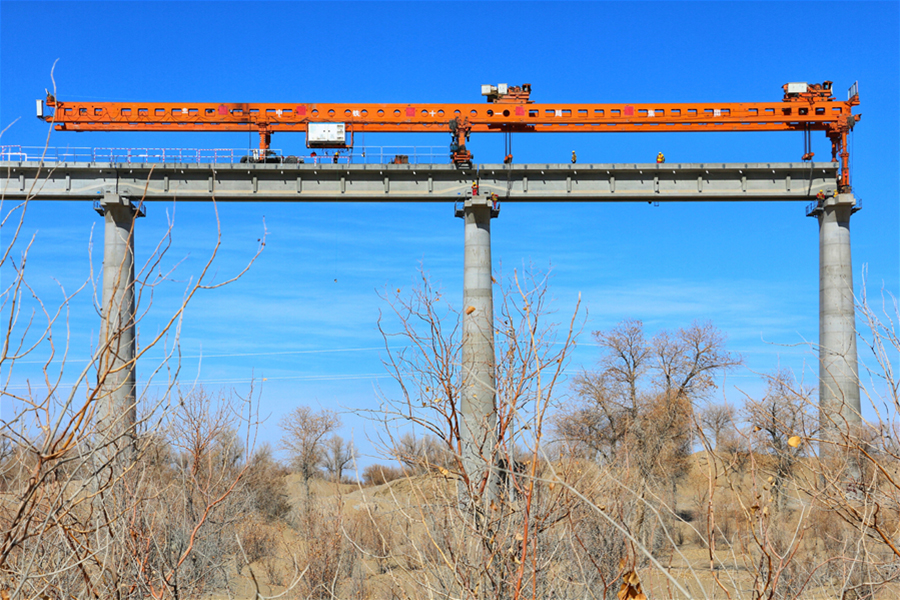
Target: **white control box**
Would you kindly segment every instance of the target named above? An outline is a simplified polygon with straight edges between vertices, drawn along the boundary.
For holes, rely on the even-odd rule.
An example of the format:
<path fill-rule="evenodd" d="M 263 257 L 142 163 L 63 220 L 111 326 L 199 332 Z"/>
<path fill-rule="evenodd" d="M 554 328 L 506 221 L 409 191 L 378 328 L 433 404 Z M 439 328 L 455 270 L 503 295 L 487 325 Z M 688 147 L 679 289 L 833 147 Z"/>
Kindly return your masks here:
<path fill-rule="evenodd" d="M 307 130 L 307 143 L 309 146 L 318 145 L 346 145 L 346 123 L 309 123 Z"/>

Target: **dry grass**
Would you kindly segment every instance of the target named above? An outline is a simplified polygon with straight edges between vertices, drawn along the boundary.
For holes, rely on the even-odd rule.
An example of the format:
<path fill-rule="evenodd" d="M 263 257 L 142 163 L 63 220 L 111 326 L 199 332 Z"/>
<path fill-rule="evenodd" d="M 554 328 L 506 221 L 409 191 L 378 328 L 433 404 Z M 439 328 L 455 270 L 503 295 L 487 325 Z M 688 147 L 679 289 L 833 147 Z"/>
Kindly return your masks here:
<path fill-rule="evenodd" d="M 852 551 L 866 541 L 797 488 L 785 490 L 785 508 L 775 509 L 765 457 L 743 473 L 720 473 L 710 504 L 708 474 L 711 457 L 703 452 L 692 456 L 690 473 L 679 484 L 676 495 L 677 515 L 660 499 L 648 499 L 658 517 L 652 534 L 653 548 L 664 569 L 653 568 L 630 543 L 613 543 L 616 533 L 597 511 L 625 523 L 638 502 L 614 473 L 587 461 L 558 462 L 545 469 L 540 483 L 546 503 L 560 503 L 575 490 L 585 496 L 576 503 L 570 502 L 571 520 L 561 519 L 543 532 L 541 542 L 551 550 L 545 564 L 531 564 L 544 578 L 569 582 L 555 586 L 558 598 L 616 597 L 626 565 L 637 564 L 643 588 L 652 598 L 685 597 L 672 588 L 670 577 L 676 579 L 694 598 L 753 598 L 766 552 L 754 539 L 764 535 L 772 548 L 786 554 L 796 547 L 793 557 L 779 568 L 779 580 L 767 598 L 839 599 L 842 583 L 853 576 Z M 298 522 L 256 532 L 252 535 L 277 538 L 277 543 L 266 542 L 273 554 L 250 564 L 265 595 L 284 592 L 292 575 L 330 552 L 341 577 L 328 592 L 342 598 L 390 598 L 475 597 L 453 583 L 459 575 L 446 553 L 462 550 L 462 538 L 453 531 L 456 487 L 455 479 L 436 473 L 398 479 L 379 486 L 365 487 L 314 480 L 316 527 Z M 872 600 L 900 597 L 900 587 L 895 583 L 875 588 Z M 300 507 L 303 490 L 298 475 L 286 479 L 294 506 Z M 315 586 L 301 585 L 285 593 L 288 598 L 316 598 Z M 715 515 L 715 551 L 710 553 L 706 514 L 711 504 Z M 891 563 L 891 557 L 869 548 L 866 561 Z M 797 474 L 800 479 L 815 474 L 808 459 Z M 606 567 L 608 582 L 598 575 Z M 554 471 L 560 483 L 551 485 Z M 234 588 L 250 591 L 246 584 Z M 596 596 L 605 586 L 608 593 Z"/>

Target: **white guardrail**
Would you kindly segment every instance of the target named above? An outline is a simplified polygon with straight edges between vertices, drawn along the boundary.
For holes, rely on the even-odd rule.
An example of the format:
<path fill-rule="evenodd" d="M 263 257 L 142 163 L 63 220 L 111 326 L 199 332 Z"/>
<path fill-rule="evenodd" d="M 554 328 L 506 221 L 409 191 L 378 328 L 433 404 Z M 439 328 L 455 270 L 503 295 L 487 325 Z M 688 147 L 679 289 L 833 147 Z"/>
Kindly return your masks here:
<path fill-rule="evenodd" d="M 222 163 L 259 162 L 259 150 L 226 148 L 139 148 L 42 147 L 38 146 L 2 145 L 0 149 L 0 161 L 25 162 L 84 162 L 125 163 Z M 344 150 L 304 149 L 304 153 L 295 155 L 287 154 L 280 150 L 271 150 L 272 154 L 265 162 L 278 162 L 316 164 L 382 164 L 386 163 L 409 164 L 436 164 L 449 162 L 449 149 L 442 146 L 376 146 L 372 147 L 358 147 Z"/>

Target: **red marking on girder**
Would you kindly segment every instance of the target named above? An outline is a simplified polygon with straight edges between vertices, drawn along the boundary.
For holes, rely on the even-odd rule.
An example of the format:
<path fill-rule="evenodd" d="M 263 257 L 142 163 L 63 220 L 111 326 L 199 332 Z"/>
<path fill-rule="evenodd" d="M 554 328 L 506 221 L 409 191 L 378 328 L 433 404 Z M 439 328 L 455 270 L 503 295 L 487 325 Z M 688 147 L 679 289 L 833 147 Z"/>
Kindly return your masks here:
<path fill-rule="evenodd" d="M 302 105 L 298 105 L 296 108 L 296 114 L 299 116 L 305 116 L 307 111 L 306 106 Z"/>
<path fill-rule="evenodd" d="M 220 104 L 217 110 L 218 114 L 221 115 L 227 115 L 228 113 L 228 109 L 224 104 Z"/>
<path fill-rule="evenodd" d="M 417 110 L 413 107 L 407 107 L 406 110 L 406 116 L 409 117 L 414 117 Z"/>
<path fill-rule="evenodd" d="M 623 112 L 624 116 L 633 116 L 634 114 L 634 107 L 627 104 L 624 108 Z"/>
<path fill-rule="evenodd" d="M 519 106 L 515 107 L 515 112 L 516 116 L 523 116 L 525 115 L 525 111 L 523 107 Z"/>

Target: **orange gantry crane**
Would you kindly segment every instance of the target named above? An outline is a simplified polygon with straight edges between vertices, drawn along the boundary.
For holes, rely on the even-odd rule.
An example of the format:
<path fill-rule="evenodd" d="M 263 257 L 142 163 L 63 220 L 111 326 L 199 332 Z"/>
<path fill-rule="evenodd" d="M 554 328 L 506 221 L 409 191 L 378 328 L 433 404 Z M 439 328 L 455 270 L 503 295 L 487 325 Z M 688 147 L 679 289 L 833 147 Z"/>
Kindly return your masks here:
<path fill-rule="evenodd" d="M 45 115 L 44 100 L 37 100 L 38 117 L 62 131 L 202 131 L 235 132 L 258 131 L 261 150 L 265 157 L 274 132 L 306 132 L 308 146 L 341 148 L 350 146 L 355 132 L 449 132 L 452 137 L 449 154 L 454 165 L 471 165 L 473 156 L 465 147 L 471 133 L 492 132 L 647 132 L 801 131 L 806 142 L 804 160 L 812 159 L 808 143 L 810 131 L 824 131 L 832 143 L 832 162 L 841 159 L 838 187 L 849 191 L 849 157 L 847 136 L 861 116 L 852 114 L 852 107 L 860 104 L 856 83 L 849 89 L 847 101 L 835 100 L 830 80 L 821 84 L 785 83 L 780 101 L 761 103 L 683 103 L 603 104 L 535 103 L 530 99 L 531 85 L 509 86 L 505 84 L 481 86 L 488 104 L 236 103 L 63 102 L 48 94 L 46 105 L 54 110 Z"/>

